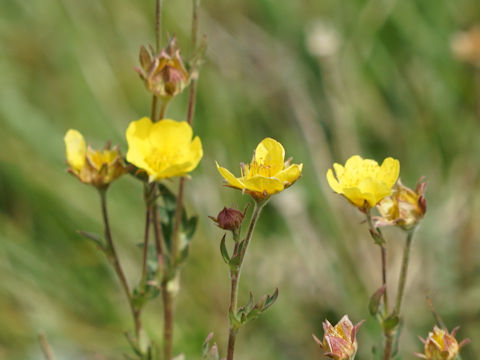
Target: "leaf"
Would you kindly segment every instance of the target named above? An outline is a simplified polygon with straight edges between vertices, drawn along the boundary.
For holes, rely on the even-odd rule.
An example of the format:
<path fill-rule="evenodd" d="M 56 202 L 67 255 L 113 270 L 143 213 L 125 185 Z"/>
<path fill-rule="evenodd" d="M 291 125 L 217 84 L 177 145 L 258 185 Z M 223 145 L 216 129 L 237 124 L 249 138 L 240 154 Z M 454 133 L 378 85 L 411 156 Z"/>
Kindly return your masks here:
<path fill-rule="evenodd" d="M 198 223 L 198 216 L 193 216 L 189 218 L 182 221 L 182 231 L 184 235 L 187 242 L 190 242 L 196 230 Z M 186 214 L 186 212 L 183 213 Z"/>
<path fill-rule="evenodd" d="M 226 234 L 224 234 L 220 243 L 220 249 L 222 257 L 226 264 L 230 264 L 230 258 L 225 242 Z"/>
<path fill-rule="evenodd" d="M 386 286 L 384 283 L 384 285 L 374 292 L 370 299 L 368 307 L 370 314 L 373 316 L 377 315 L 378 312 L 380 307 L 381 301 L 382 298 L 386 290 Z"/>
<path fill-rule="evenodd" d="M 231 324 L 234 329 L 239 329 L 241 327 L 242 323 L 232 311 L 229 311 L 229 319 Z"/>
<path fill-rule="evenodd" d="M 101 250 L 104 251 L 107 249 L 104 238 L 100 235 L 95 233 L 78 230 L 77 233 L 89 240 L 93 241 L 96 246 Z"/>
<path fill-rule="evenodd" d="M 262 311 L 264 311 L 266 310 L 274 304 L 278 297 L 279 291 L 277 287 L 275 291 L 272 295 L 268 296 L 266 301 L 263 307 Z"/>
<path fill-rule="evenodd" d="M 161 197 L 162 197 L 164 204 L 165 207 L 168 212 L 175 212 L 176 208 L 177 198 L 175 194 L 166 186 L 162 183 L 159 182 L 158 185 L 159 192 Z"/>
<path fill-rule="evenodd" d="M 383 322 L 383 328 L 387 331 L 391 331 L 395 329 L 399 323 L 399 317 L 395 314 L 392 313 L 392 314 L 387 317 Z"/>

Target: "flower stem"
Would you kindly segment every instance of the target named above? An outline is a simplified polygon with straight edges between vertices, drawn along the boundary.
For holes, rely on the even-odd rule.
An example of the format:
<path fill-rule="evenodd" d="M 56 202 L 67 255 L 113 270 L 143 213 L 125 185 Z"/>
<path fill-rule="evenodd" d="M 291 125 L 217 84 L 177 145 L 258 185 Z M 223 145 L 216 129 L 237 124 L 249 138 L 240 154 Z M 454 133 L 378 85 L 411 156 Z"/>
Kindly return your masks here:
<path fill-rule="evenodd" d="M 389 310 L 389 306 L 387 288 L 387 264 L 386 266 L 387 260 L 387 253 L 385 245 L 386 242 L 379 228 L 376 228 L 373 223 L 371 215 L 371 211 L 369 208 L 366 212 L 367 221 L 369 228 L 370 233 L 376 244 L 380 246 L 381 262 L 382 284 L 386 288 L 383 296 L 384 304 L 384 314 L 388 315 Z"/>
<path fill-rule="evenodd" d="M 46 360 L 55 360 L 55 357 L 52 349 L 48 342 L 48 341 L 45 334 L 41 333 L 43 334 L 39 334 L 39 340 L 42 351 Z"/>
<path fill-rule="evenodd" d="M 397 296 L 396 301 L 395 312 L 398 316 L 400 313 L 401 307 L 406 281 L 408 270 L 410 250 L 413 239 L 414 234 L 414 230 L 410 230 L 407 234 L 404 251 L 403 256 L 400 276 L 398 286 Z"/>
<path fill-rule="evenodd" d="M 188 105 L 187 116 L 187 122 L 191 125 L 193 122 L 195 110 L 196 98 L 196 94 L 198 75 L 198 69 L 194 69 L 195 76 L 192 78 L 190 86 Z M 193 0 L 192 26 L 191 29 L 191 51 L 192 55 L 196 50 L 197 48 L 198 28 L 198 20 L 199 16 L 200 0 Z"/>
<path fill-rule="evenodd" d="M 253 234 L 254 229 L 260 214 L 267 201 L 256 201 L 255 202 L 254 208 L 248 229 L 244 244 L 241 248 L 240 253 L 238 253 L 239 249 L 239 243 L 237 238 L 236 240 L 232 257 L 240 256 L 238 266 L 230 270 L 231 286 L 229 313 L 236 315 L 238 298 L 238 284 L 244 259 Z M 236 337 L 238 330 L 230 321 L 229 327 L 229 331 L 227 360 L 233 360 Z"/>
<path fill-rule="evenodd" d="M 133 303 L 133 298 L 124 272 L 119 259 L 118 254 L 115 247 L 112 236 L 111 231 L 107 209 L 106 200 L 106 189 L 101 189 L 99 192 L 101 200 L 101 204 L 102 214 L 104 224 L 105 232 L 105 237 L 107 242 L 107 246 L 106 253 L 108 258 L 112 264 L 114 269 L 121 284 L 128 301 L 134 322 L 135 326 L 135 333 L 138 341 L 138 339 L 141 329 L 141 325 L 140 312 L 135 307 Z"/>
<path fill-rule="evenodd" d="M 155 3 L 155 35 L 156 53 L 160 52 L 161 44 L 161 40 L 162 22 L 161 24 L 162 16 L 163 4 L 163 0 L 156 0 Z"/>

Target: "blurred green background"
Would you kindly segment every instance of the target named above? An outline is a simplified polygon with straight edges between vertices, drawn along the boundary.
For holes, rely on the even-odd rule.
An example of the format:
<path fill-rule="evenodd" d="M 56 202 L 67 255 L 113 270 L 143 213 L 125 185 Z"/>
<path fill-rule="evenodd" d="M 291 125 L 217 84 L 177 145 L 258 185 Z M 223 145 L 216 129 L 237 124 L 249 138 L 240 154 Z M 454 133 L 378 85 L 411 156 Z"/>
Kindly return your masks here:
<path fill-rule="evenodd" d="M 467 29 L 480 20 L 480 2 L 473 0 L 347 0 L 242 0 L 202 1 L 201 30 L 208 38 L 207 59 L 200 77 L 195 128 L 204 145 L 204 159 L 186 187 L 188 209 L 200 215 L 200 225 L 182 276 L 182 290 L 178 298 L 175 349 L 191 359 L 199 358 L 202 341 L 212 331 L 223 355 L 226 349 L 228 273 L 217 248 L 222 234 L 206 217 L 215 214 L 225 205 L 245 206 L 249 198 L 222 186 L 214 160 L 236 172 L 240 161 L 248 161 L 256 144 L 267 135 L 279 140 L 296 162 L 304 162 L 304 177 L 287 191 L 274 197 L 261 217 L 241 280 L 241 303 L 247 300 L 249 288 L 258 296 L 279 287 L 279 300 L 266 314 L 243 329 L 238 338 L 238 359 L 310 359 L 323 357 L 310 334 L 322 335 L 321 322 L 326 318 L 335 323 L 346 312 L 353 321 L 368 320 L 360 330 L 358 359 L 372 359 L 371 348 L 380 342 L 380 328 L 367 311 L 368 296 L 380 285 L 378 250 L 369 237 L 361 213 L 329 189 L 324 176 L 333 161 L 342 162 L 355 153 L 381 161 L 386 155 L 400 159 L 402 182 L 413 187 L 422 174 L 429 180 L 427 193 L 428 213 L 415 239 L 404 307 L 404 324 L 401 340 L 401 359 L 410 359 L 423 348 L 416 335 L 426 336 L 434 322 L 424 298 L 429 295 L 450 329 L 460 324 L 459 340 L 469 336 L 473 343 L 464 348 L 463 359 L 478 359 L 480 332 L 480 190 L 479 186 L 480 152 L 480 78 L 477 68 L 452 56 L 451 40 L 457 31 Z M 65 172 L 63 135 L 69 127 L 79 129 L 94 146 L 100 147 L 109 138 L 126 152 L 124 133 L 128 123 L 150 113 L 150 98 L 134 70 L 141 44 L 153 43 L 154 1 L 74 0 L 0 1 L 0 358 L 12 360 L 42 359 L 36 335 L 45 331 L 59 359 L 118 359 L 129 350 L 122 331 L 132 328 L 127 306 L 114 275 L 95 247 L 75 233 L 77 229 L 102 232 L 97 193 Z M 109 205 L 116 239 L 131 285 L 138 282 L 141 252 L 135 245 L 141 241 L 144 218 L 141 184 L 126 176 L 110 188 Z M 188 50 L 191 6 L 190 0 L 165 1 L 165 29 L 179 37 L 180 46 Z M 399 270 L 404 233 L 388 228 L 389 278 L 393 297 Z M 155 337 L 161 338 L 161 300 L 150 303 L 144 316 L 145 328 Z M 187 95 L 186 91 L 168 108 L 168 117 L 185 119 Z"/>

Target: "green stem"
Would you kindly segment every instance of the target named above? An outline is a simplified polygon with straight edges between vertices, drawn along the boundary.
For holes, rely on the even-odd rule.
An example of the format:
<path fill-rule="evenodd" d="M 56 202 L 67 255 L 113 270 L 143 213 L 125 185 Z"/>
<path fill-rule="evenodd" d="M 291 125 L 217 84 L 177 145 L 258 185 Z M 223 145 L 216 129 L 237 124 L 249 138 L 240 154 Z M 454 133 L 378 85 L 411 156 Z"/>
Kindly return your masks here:
<path fill-rule="evenodd" d="M 408 272 L 409 258 L 411 246 L 413 239 L 414 234 L 414 230 L 410 230 L 407 234 L 405 246 L 403 256 L 400 276 L 399 281 L 396 301 L 395 312 L 398 316 L 400 314 L 401 306 L 402 301 Z"/>
<path fill-rule="evenodd" d="M 163 0 L 156 0 L 155 3 L 156 4 L 155 9 L 155 36 L 156 52 L 158 53 L 160 52 L 161 44 L 161 36 L 162 26 L 161 22 L 163 6 Z"/>
<path fill-rule="evenodd" d="M 123 289 L 128 301 L 134 322 L 135 326 L 135 333 L 138 341 L 138 338 L 141 330 L 141 326 L 140 311 L 136 310 L 133 302 L 133 298 L 124 272 L 119 259 L 112 237 L 108 214 L 107 210 L 106 199 L 106 189 L 100 189 L 99 192 L 101 200 L 101 204 L 102 214 L 104 224 L 105 232 L 105 236 L 107 243 L 107 254 L 108 258 L 111 262 L 116 273 L 119 279 Z"/>
<path fill-rule="evenodd" d="M 384 314 L 388 317 L 389 307 L 387 287 L 387 254 L 386 249 L 384 244 L 386 243 L 385 239 L 379 228 L 375 228 L 371 215 L 371 211 L 369 208 L 366 212 L 367 221 L 369 228 L 370 233 L 376 244 L 380 247 L 381 261 L 382 285 L 385 286 L 385 291 L 383 296 L 384 304 Z"/>
<path fill-rule="evenodd" d="M 245 240 L 245 242 L 241 249 L 240 254 L 238 254 L 239 242 L 236 240 L 233 256 L 239 255 L 240 257 L 238 266 L 230 271 L 231 283 L 231 288 L 229 312 L 233 313 L 233 315 L 236 315 L 238 298 L 238 285 L 241 273 L 243 262 L 250 242 L 253 234 L 256 223 L 263 208 L 266 203 L 263 199 L 262 201 L 256 200 L 255 204 Z M 233 360 L 234 356 L 235 343 L 238 330 L 230 321 L 229 330 L 227 360 Z"/>

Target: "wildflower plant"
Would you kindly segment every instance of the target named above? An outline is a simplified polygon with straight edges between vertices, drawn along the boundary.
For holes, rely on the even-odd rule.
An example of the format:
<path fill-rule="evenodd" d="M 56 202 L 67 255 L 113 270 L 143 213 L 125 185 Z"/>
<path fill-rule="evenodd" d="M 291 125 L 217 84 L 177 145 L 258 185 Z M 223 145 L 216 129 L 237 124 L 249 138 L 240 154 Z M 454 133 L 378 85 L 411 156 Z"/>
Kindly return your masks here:
<path fill-rule="evenodd" d="M 327 173 L 327 180 L 333 191 L 345 197 L 365 214 L 371 237 L 380 248 L 382 285 L 371 297 L 369 307 L 371 315 L 377 317 L 382 327 L 384 338 L 384 345 L 383 360 L 389 360 L 393 357 L 394 342 L 398 337 L 401 307 L 407 276 L 410 252 L 414 231 L 426 212 L 426 201 L 424 195 L 425 183 L 419 183 L 416 191 L 407 188 L 397 181 L 399 176 L 400 164 L 398 160 L 389 157 L 384 160 L 380 167 L 376 161 L 369 159 L 364 159 L 357 154 L 347 160 L 345 166 L 334 164 L 336 179 L 331 168 Z M 387 242 L 379 226 L 394 225 L 406 230 L 406 239 L 395 304 L 390 310 L 387 282 L 386 246 Z M 371 211 L 377 206 L 382 217 L 377 217 L 375 223 Z"/>
<path fill-rule="evenodd" d="M 196 89 L 196 82 L 205 44 L 197 45 L 199 0 L 194 0 L 192 23 L 191 65 L 189 70 L 184 64 L 176 38 L 171 38 L 165 50 L 160 48 L 162 35 L 161 20 L 163 5 L 161 0 L 156 0 L 156 43 L 155 50 L 150 46 L 150 54 L 143 45 L 140 51 L 140 66 L 137 70 L 147 89 L 153 95 L 150 116 L 131 122 L 126 131 L 128 150 L 124 160 L 118 147 L 110 148 L 109 144 L 102 150 L 95 150 L 87 145 L 82 135 L 77 130 L 69 130 L 65 136 L 66 154 L 69 171 L 84 183 L 92 185 L 99 190 L 104 228 L 104 236 L 81 230 L 82 235 L 94 241 L 98 248 L 102 250 L 111 264 L 121 284 L 128 302 L 134 325 L 134 331 L 126 334 L 132 349 L 133 356 L 126 355 L 128 359 L 151 360 L 160 359 L 169 360 L 173 359 L 173 335 L 175 296 L 179 289 L 179 273 L 182 265 L 188 257 L 189 245 L 195 231 L 197 216 L 188 216 L 184 208 L 185 180 L 198 165 L 203 155 L 202 143 L 199 137 L 193 137 L 192 123 L 194 116 Z M 144 240 L 140 245 L 142 258 L 141 276 L 137 285 L 133 287 L 129 283 L 116 248 L 107 210 L 107 190 L 110 184 L 126 173 L 130 173 L 141 181 L 145 203 L 145 217 Z M 161 357 L 158 341 L 149 338 L 142 325 L 142 313 L 146 304 L 161 295 L 163 301 L 164 329 Z M 190 88 L 186 122 L 164 119 L 169 101 L 188 87 Z M 173 183 L 178 178 L 178 191 L 172 191 L 163 181 L 168 180 Z M 153 245 L 149 239 L 153 232 Z"/>
<path fill-rule="evenodd" d="M 285 150 L 279 142 L 271 138 L 266 138 L 257 145 L 250 165 L 241 164 L 241 177 L 237 178 L 228 170 L 217 163 L 217 168 L 224 180 L 227 187 L 238 189 L 252 197 L 254 205 L 253 211 L 246 231 L 246 235 L 242 236 L 242 226 L 246 210 L 242 213 L 238 210 L 224 208 L 215 218 L 211 217 L 214 222 L 222 229 L 230 231 L 234 245 L 233 250 L 230 254 L 226 245 L 226 233 L 220 241 L 220 251 L 224 261 L 229 266 L 230 278 L 229 332 L 227 348 L 227 360 L 233 360 L 237 333 L 242 326 L 255 319 L 274 304 L 278 296 L 278 288 L 270 295 L 265 295 L 256 302 L 251 291 L 248 303 L 243 306 L 238 306 L 238 285 L 245 256 L 253 235 L 254 230 L 262 210 L 272 195 L 276 194 L 288 188 L 300 178 L 303 164 L 290 164 L 290 161 L 285 162 Z"/>

